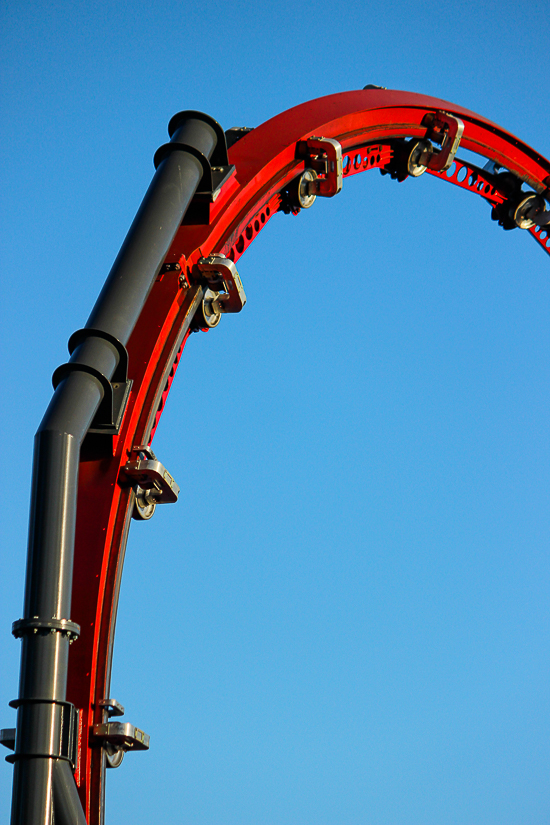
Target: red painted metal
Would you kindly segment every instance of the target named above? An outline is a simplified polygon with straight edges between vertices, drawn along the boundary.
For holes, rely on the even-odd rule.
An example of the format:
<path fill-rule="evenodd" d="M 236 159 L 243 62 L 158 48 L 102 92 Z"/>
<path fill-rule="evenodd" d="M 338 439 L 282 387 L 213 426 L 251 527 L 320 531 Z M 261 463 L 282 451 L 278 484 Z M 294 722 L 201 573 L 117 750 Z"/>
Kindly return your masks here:
<path fill-rule="evenodd" d="M 81 638 L 71 648 L 68 697 L 81 711 L 82 732 L 77 782 L 89 825 L 102 823 L 102 784 L 104 780 L 104 758 L 100 749 L 89 742 L 90 726 L 102 720 L 98 702 L 109 694 L 112 646 L 126 535 L 130 525 L 131 493 L 119 469 L 126 463 L 134 445 L 150 443 L 159 419 L 187 337 L 185 322 L 196 310 L 200 295 L 193 283 L 198 258 L 220 252 L 236 261 L 281 206 L 281 192 L 304 168 L 304 160 L 297 157 L 296 144 L 315 135 L 338 140 L 343 147 L 344 178 L 368 169 L 385 167 L 391 157 L 390 138 L 425 137 L 424 116 L 443 110 L 465 123 L 461 146 L 497 162 L 518 175 L 540 194 L 550 185 L 550 162 L 509 133 L 482 117 L 450 103 L 416 94 L 381 89 L 343 93 L 314 100 L 286 111 L 246 134 L 230 149 L 229 158 L 238 171 L 216 201 L 209 225 L 181 226 L 165 262 L 180 264 L 181 269 L 167 271 L 157 280 L 128 345 L 132 392 L 118 436 L 88 436 L 83 447 L 80 469 L 72 619 L 82 626 Z M 475 177 L 467 163 L 457 162 L 447 173 L 428 170 L 434 175 L 483 196 L 492 204 L 501 203 L 506 197 L 481 175 Z M 549 244 L 544 228 L 531 232 L 547 252 Z"/>

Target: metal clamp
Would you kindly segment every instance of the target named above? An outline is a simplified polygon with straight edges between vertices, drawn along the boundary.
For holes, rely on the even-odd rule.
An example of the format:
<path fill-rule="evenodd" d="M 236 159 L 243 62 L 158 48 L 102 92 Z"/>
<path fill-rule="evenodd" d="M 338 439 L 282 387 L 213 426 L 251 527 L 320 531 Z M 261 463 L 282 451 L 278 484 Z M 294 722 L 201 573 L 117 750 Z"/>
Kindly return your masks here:
<path fill-rule="evenodd" d="M 452 165 L 464 131 L 464 124 L 462 120 L 442 111 L 438 111 L 433 115 L 427 115 L 422 121 L 429 126 L 426 137 L 439 144 L 441 148 L 439 152 L 430 154 L 427 165 L 432 171 L 445 171 Z"/>
<path fill-rule="evenodd" d="M 118 434 L 133 382 L 127 378 L 128 362 L 128 353 L 123 344 L 115 337 L 105 331 L 92 328 L 83 328 L 72 334 L 69 340 L 69 354 L 73 354 L 75 350 L 89 338 L 100 338 L 109 342 L 118 353 L 119 357 L 118 364 L 111 380 L 96 369 L 84 363 L 72 361 L 61 365 L 54 371 L 52 378 L 54 389 L 73 372 L 78 371 L 88 373 L 99 381 L 103 389 L 103 398 L 88 431 L 92 433 L 110 435 Z"/>
<path fill-rule="evenodd" d="M 145 444 L 132 447 L 134 452 L 147 457 L 128 462 L 121 469 L 122 475 L 132 482 L 135 494 L 135 505 L 133 517 L 139 520 L 147 520 L 151 518 L 155 511 L 157 504 L 173 503 L 177 501 L 180 490 L 179 486 L 171 475 L 157 458 L 151 448 Z"/>
<path fill-rule="evenodd" d="M 448 113 L 440 110 L 434 113 L 429 113 L 422 119 L 422 124 L 428 127 L 425 138 L 412 144 L 412 148 L 408 160 L 408 172 L 416 178 L 428 169 L 439 172 L 446 171 L 452 165 L 464 131 L 464 125 L 463 121 Z M 440 150 L 434 151 L 433 142 L 440 145 Z"/>
<path fill-rule="evenodd" d="M 306 159 L 306 172 L 311 169 L 318 174 L 307 181 L 307 191 L 310 196 L 332 197 L 342 190 L 343 172 L 342 148 L 340 143 L 335 139 L 313 136 L 305 140 L 298 141 L 296 151 L 297 157 Z"/>
<path fill-rule="evenodd" d="M 22 618 L 12 623 L 12 633 L 17 639 L 27 635 L 39 633 L 43 635 L 52 633 L 59 632 L 68 638 L 71 643 L 79 637 L 80 633 L 80 626 L 68 619 L 50 619 L 46 620 L 38 617 L 33 617 L 29 618 Z"/>
<path fill-rule="evenodd" d="M 239 274 L 233 261 L 220 253 L 200 258 L 197 265 L 200 273 L 204 276 L 209 288 L 216 295 L 212 300 L 212 309 L 215 314 L 232 313 L 240 312 L 246 303 L 246 295 Z"/>
<path fill-rule="evenodd" d="M 79 712 L 72 703 L 53 700 L 45 698 L 22 698 L 10 701 L 10 706 L 16 708 L 22 706 L 33 706 L 35 711 L 33 715 L 35 724 L 40 725 L 41 711 L 45 706 L 56 706 L 57 724 L 52 730 L 52 735 L 47 742 L 43 741 L 36 750 L 36 745 L 28 747 L 28 743 L 18 743 L 18 751 L 7 756 L 6 761 L 13 763 L 24 757 L 38 757 L 58 759 L 62 759 L 69 762 L 74 773 L 78 759 L 78 746 Z M 16 729 L 8 729 L 0 730 L 0 743 L 11 750 L 15 750 L 16 738 Z"/>
<path fill-rule="evenodd" d="M 107 767 L 112 768 L 119 767 L 124 757 L 125 753 L 131 750 L 148 750 L 150 737 L 140 729 L 129 723 L 112 722 L 108 720 L 114 716 L 119 717 L 124 715 L 124 708 L 116 699 L 108 698 L 97 703 L 102 710 L 102 722 L 94 725 L 91 732 L 91 738 L 101 745 L 105 752 Z"/>
<path fill-rule="evenodd" d="M 112 698 L 108 698 L 100 701 L 99 704 L 107 718 L 110 718 L 114 716 L 118 717 L 123 716 L 125 711 L 123 706 L 116 700 Z"/>
<path fill-rule="evenodd" d="M 108 722 L 94 725 L 92 731 L 93 738 L 100 741 L 102 746 L 111 745 L 118 751 L 141 750 L 149 750 L 150 739 L 149 735 L 130 723 L 126 722 Z"/>
<path fill-rule="evenodd" d="M 119 767 L 127 751 L 149 750 L 150 736 L 129 722 L 106 722 L 92 726 L 92 739 L 100 743 L 105 752 L 107 767 L 112 768 Z"/>

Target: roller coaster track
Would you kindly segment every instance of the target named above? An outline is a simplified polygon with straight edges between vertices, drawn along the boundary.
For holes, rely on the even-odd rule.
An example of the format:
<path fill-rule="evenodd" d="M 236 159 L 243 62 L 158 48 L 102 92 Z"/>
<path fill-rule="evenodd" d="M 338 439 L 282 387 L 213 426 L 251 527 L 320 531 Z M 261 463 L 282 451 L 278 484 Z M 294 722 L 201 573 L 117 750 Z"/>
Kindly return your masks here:
<path fill-rule="evenodd" d="M 277 212 L 297 212 L 311 203 L 314 195 L 335 194 L 348 177 L 374 168 L 396 180 L 426 172 L 446 183 L 458 186 L 488 201 L 492 217 L 508 230 L 520 224 L 549 255 L 550 162 L 505 130 L 476 114 L 448 102 L 416 94 L 374 88 L 323 97 L 288 110 L 254 129 L 228 130 L 229 165 L 218 171 L 221 181 L 216 199 L 197 194 L 152 280 L 152 287 L 127 343 L 129 393 L 117 434 L 88 433 L 80 454 L 71 620 L 80 626 L 80 637 L 70 649 L 66 698 L 78 711 L 74 740 L 77 753 L 71 763 L 87 825 L 103 823 L 106 766 L 116 766 L 125 748 L 146 746 L 139 731 L 121 732 L 118 745 L 114 734 L 102 736 L 117 708 L 108 702 L 116 614 L 126 542 L 140 490 L 127 468 L 155 458 L 148 452 L 188 336 L 193 329 L 216 323 L 216 292 L 206 293 L 216 283 L 209 278 L 208 259 L 212 255 L 210 271 L 223 265 L 222 255 L 234 264 Z M 458 157 L 463 149 L 487 160 L 483 167 Z M 150 499 L 141 499 L 142 516 L 155 509 Z M 462 124 L 463 130 L 452 146 L 452 131 Z M 330 154 L 341 147 L 341 179 L 338 175 L 339 156 Z M 21 825 L 16 813 L 13 825 Z"/>

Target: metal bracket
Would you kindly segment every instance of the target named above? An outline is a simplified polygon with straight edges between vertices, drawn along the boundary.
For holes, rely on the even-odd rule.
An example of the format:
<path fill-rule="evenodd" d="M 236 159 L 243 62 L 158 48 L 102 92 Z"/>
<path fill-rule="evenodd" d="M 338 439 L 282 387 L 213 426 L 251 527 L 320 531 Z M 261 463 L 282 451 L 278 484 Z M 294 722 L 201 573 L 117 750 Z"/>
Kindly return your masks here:
<path fill-rule="evenodd" d="M 175 503 L 178 499 L 180 488 L 171 475 L 157 458 L 151 448 L 145 445 L 133 446 L 133 451 L 146 457 L 131 461 L 121 468 L 121 474 L 132 483 L 135 494 L 135 505 L 133 517 L 138 520 L 149 520 L 155 512 L 156 504 Z"/>
<path fill-rule="evenodd" d="M 105 752 L 108 768 L 117 768 L 121 763 L 125 753 L 131 750 L 148 750 L 150 737 L 140 729 L 129 723 L 112 722 L 108 721 L 112 716 L 121 717 L 124 713 L 124 708 L 116 699 L 108 698 L 99 702 L 99 706 L 102 710 L 103 721 L 93 726 L 91 733 L 92 740 L 100 743 Z"/>
<path fill-rule="evenodd" d="M 114 716 L 118 717 L 123 716 L 125 711 L 123 706 L 116 700 L 112 698 L 107 698 L 99 702 L 99 706 L 101 707 L 108 718 L 110 718 Z"/>
<path fill-rule="evenodd" d="M 149 750 L 150 736 L 130 723 L 114 722 L 107 722 L 94 725 L 91 732 L 92 739 L 100 743 L 105 752 L 107 767 L 112 768 L 119 767 L 127 751 Z"/>
<path fill-rule="evenodd" d="M 251 131 L 253 131 L 253 127 L 232 127 L 225 131 L 227 146 L 228 150 L 237 142 L 243 137 Z"/>
<path fill-rule="evenodd" d="M 214 314 L 233 313 L 240 312 L 246 303 L 246 295 L 239 274 L 233 261 L 220 253 L 199 259 L 197 266 L 200 273 L 204 276 L 209 288 L 216 295 L 212 300 L 212 309 Z"/>
<path fill-rule="evenodd" d="M 179 497 L 180 488 L 171 475 L 156 457 L 150 448 L 145 446 L 133 447 L 136 452 L 147 455 L 146 459 L 138 458 L 137 460 L 128 462 L 121 470 L 124 475 L 143 490 L 151 490 L 157 503 L 175 503 Z"/>
<path fill-rule="evenodd" d="M 16 728 L 7 728 L 0 730 L 0 744 L 13 751 L 15 748 Z"/>
<path fill-rule="evenodd" d="M 142 750 L 149 750 L 150 736 L 129 722 L 108 722 L 94 725 L 92 731 L 93 738 L 100 741 L 103 747 L 106 744 L 114 746 L 117 751 Z"/>
<path fill-rule="evenodd" d="M 6 761 L 14 763 L 22 757 L 40 757 L 63 759 L 69 762 L 74 773 L 78 758 L 78 746 L 79 712 L 72 703 L 39 698 L 25 699 L 15 699 L 9 703 L 11 707 L 17 708 L 22 705 L 57 705 L 60 709 L 60 722 L 58 730 L 59 738 L 53 737 L 49 744 L 49 751 L 42 753 L 26 750 L 23 743 L 23 750 L 6 756 Z M 16 728 L 0 730 L 0 743 L 11 750 L 15 750 L 16 736 Z M 20 742 L 18 747 L 22 747 Z"/>
<path fill-rule="evenodd" d="M 430 113 L 424 117 L 422 124 L 429 126 L 425 138 L 442 146 L 439 152 L 434 152 L 433 147 L 426 153 L 427 157 L 423 157 L 419 160 L 433 171 L 446 171 L 452 165 L 464 131 L 464 124 L 462 120 L 443 111 L 438 111 L 434 114 Z"/>
<path fill-rule="evenodd" d="M 340 143 L 335 139 L 313 136 L 305 140 L 298 141 L 296 149 L 296 157 L 305 159 L 306 170 L 310 169 L 323 177 L 315 177 L 308 181 L 307 187 L 309 196 L 331 197 L 342 191 L 343 171 L 342 148 Z"/>
<path fill-rule="evenodd" d="M 72 354 L 86 339 L 95 337 L 105 339 L 118 351 L 119 361 L 111 381 L 104 375 L 93 367 L 75 361 L 71 361 L 58 367 L 53 373 L 52 380 L 54 388 L 73 371 L 82 371 L 91 374 L 101 383 L 104 393 L 103 398 L 89 429 L 89 433 L 112 435 L 118 434 L 128 399 L 131 387 L 133 382 L 127 378 L 128 364 L 128 353 L 123 344 L 115 337 L 105 331 L 91 328 L 85 328 L 76 331 L 71 336 L 68 343 L 69 353 Z"/>
<path fill-rule="evenodd" d="M 419 140 L 411 139 L 406 145 L 406 155 L 403 159 L 404 163 L 399 163 L 400 152 L 396 154 L 397 165 L 391 172 L 392 176 L 402 181 L 409 175 L 419 178 L 428 168 L 433 171 L 442 172 L 450 168 L 453 162 L 460 143 L 464 128 L 463 121 L 441 110 L 424 116 L 422 124 L 428 127 L 425 137 Z M 440 150 L 435 151 L 432 141 L 440 145 Z"/>

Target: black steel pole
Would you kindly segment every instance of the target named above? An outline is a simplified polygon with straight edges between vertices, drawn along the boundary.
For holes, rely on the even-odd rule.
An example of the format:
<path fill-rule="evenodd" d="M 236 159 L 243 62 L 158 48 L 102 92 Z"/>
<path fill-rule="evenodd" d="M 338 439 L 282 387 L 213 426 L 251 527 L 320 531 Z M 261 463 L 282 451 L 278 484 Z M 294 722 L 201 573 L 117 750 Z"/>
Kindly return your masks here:
<path fill-rule="evenodd" d="M 86 825 L 86 820 L 82 808 L 74 779 L 69 763 L 63 760 L 56 760 L 53 772 L 53 778 L 55 821 L 54 825 Z"/>
<path fill-rule="evenodd" d="M 70 370 L 59 383 L 35 438 L 24 617 L 14 624 L 14 633 L 23 638 L 19 698 L 15 703 L 18 709 L 11 825 L 51 825 L 53 800 L 62 823 L 68 822 L 77 799 L 76 788 L 69 764 L 58 752 L 65 705 L 69 646 L 77 631 L 70 618 L 79 457 L 81 444 L 104 396 L 104 380 L 111 380 L 120 358 L 120 348 L 108 340 L 109 335 L 125 346 L 143 309 L 150 290 L 201 179 L 221 133 L 221 127 L 206 115 L 189 111 L 180 116 L 168 150 L 160 162 L 150 186 L 87 323 L 90 332 L 72 354 Z M 107 338 L 92 334 L 94 329 L 107 333 Z M 81 810 L 76 824 L 85 821 Z"/>

